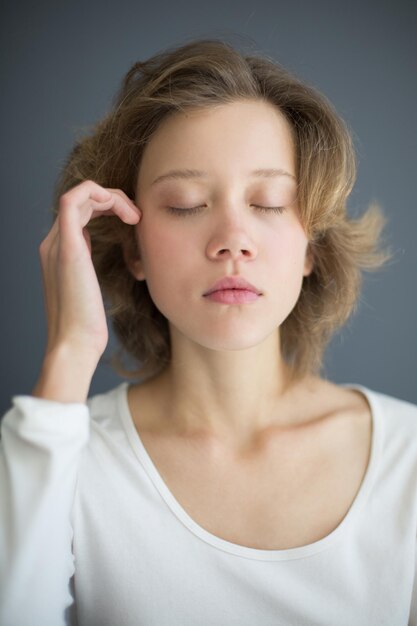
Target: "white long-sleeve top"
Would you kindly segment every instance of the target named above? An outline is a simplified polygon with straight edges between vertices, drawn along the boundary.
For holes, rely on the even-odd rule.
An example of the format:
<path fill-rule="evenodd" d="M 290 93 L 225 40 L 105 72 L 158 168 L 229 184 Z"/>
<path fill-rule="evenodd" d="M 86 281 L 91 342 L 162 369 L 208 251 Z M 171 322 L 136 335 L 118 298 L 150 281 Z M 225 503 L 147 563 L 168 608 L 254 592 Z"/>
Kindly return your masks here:
<path fill-rule="evenodd" d="M 416 540 L 417 532 L 417 405 L 381 393 L 357 384 L 340 385 L 364 392 L 372 410 L 372 445 L 368 467 L 354 502 L 339 526 L 324 538 L 309 545 L 283 550 L 262 550 L 235 544 L 211 534 L 191 519 L 167 487 L 148 454 L 133 423 L 127 400 L 127 381 L 111 390 L 88 399 L 86 403 L 63 403 L 22 395 L 15 396 L 1 423 L 0 476 L 1 519 L 0 538 L 0 626 L 220 626 L 417 626 Z"/>

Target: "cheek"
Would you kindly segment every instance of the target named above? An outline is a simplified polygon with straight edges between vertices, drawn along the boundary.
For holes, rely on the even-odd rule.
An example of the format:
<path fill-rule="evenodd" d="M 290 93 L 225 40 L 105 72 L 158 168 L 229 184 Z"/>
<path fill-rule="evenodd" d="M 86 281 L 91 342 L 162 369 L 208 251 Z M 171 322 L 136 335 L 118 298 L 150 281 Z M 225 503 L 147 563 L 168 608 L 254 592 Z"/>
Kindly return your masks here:
<path fill-rule="evenodd" d="M 163 284 L 165 289 L 172 281 L 172 279 L 175 275 L 177 281 L 181 277 L 183 268 L 190 267 L 190 259 L 193 254 L 195 255 L 195 242 L 182 234 L 181 237 L 174 228 L 169 228 L 166 224 L 162 225 L 156 221 L 143 224 L 141 229 L 138 234 L 138 240 L 141 253 L 142 262 L 149 286 L 152 285 Z"/>
<path fill-rule="evenodd" d="M 291 228 L 285 229 L 283 228 L 268 236 L 268 244 L 266 248 L 268 257 L 268 264 L 272 267 L 276 268 L 278 275 L 284 277 L 296 277 L 299 272 L 303 273 L 304 265 L 304 261 L 307 244 L 307 240 L 302 230 Z"/>
<path fill-rule="evenodd" d="M 195 284 L 199 276 L 195 276 L 196 268 L 196 245 L 194 240 L 179 235 L 174 228 L 160 227 L 155 223 L 144 225 L 138 240 L 140 244 L 143 268 L 145 273 L 147 286 L 152 300 L 159 311 L 169 320 L 174 320 L 181 325 L 181 320 L 187 315 L 189 303 L 184 310 L 184 304 L 195 298 Z"/>

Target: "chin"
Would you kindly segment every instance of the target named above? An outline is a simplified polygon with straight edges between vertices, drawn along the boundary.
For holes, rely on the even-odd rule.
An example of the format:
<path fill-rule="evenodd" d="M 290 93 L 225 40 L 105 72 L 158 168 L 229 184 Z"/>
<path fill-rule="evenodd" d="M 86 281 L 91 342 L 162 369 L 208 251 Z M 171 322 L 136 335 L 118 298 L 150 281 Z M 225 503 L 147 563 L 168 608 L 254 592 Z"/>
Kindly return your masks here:
<path fill-rule="evenodd" d="M 259 324 L 246 324 L 244 328 L 235 321 L 228 329 L 224 321 L 216 328 L 212 326 L 209 332 L 207 326 L 203 329 L 187 328 L 175 326 L 175 329 L 170 326 L 172 331 L 176 334 L 179 332 L 182 337 L 186 337 L 190 341 L 207 349 L 218 351 L 238 351 L 253 348 L 261 344 L 274 335 L 278 335 L 278 329 L 276 325 L 271 328 L 261 328 Z"/>

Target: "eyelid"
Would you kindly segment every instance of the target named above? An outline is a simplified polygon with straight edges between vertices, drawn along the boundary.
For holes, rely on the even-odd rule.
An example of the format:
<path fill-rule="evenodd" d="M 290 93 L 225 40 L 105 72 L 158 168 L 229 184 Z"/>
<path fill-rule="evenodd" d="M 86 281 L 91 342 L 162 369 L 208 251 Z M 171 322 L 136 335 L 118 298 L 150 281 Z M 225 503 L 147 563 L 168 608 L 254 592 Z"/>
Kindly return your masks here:
<path fill-rule="evenodd" d="M 193 214 L 198 213 L 200 209 L 204 208 L 204 205 L 200 206 L 188 208 L 174 207 L 170 206 L 166 207 L 168 211 L 174 214 L 184 216 L 188 214 Z M 266 212 L 270 211 L 281 214 L 287 207 L 281 206 L 276 207 L 257 205 L 253 204 L 253 206 L 258 209 L 262 212 Z"/>
<path fill-rule="evenodd" d="M 166 206 L 167 210 L 173 213 L 179 214 L 184 213 L 184 214 L 189 213 L 195 213 L 199 211 L 201 209 L 205 207 L 203 206 L 192 207 L 190 208 L 178 207 Z"/>
<path fill-rule="evenodd" d="M 274 207 L 268 206 L 266 207 L 258 205 L 252 205 L 264 212 L 271 211 L 278 213 L 282 213 L 285 209 L 287 207 L 281 206 Z"/>

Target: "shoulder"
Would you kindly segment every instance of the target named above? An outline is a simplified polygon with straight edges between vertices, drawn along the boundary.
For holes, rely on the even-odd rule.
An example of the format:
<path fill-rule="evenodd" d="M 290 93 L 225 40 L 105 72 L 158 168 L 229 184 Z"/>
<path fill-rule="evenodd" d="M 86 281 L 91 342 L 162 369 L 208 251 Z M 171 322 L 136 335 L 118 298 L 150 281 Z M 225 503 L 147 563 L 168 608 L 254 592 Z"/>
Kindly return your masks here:
<path fill-rule="evenodd" d="M 404 399 L 393 396 L 374 389 L 363 387 L 363 391 L 367 396 L 371 405 L 373 416 L 373 422 L 375 430 L 375 446 L 392 469 L 395 467 L 401 475 L 401 468 L 407 474 L 411 471 L 412 475 L 417 478 L 417 405 Z"/>
<path fill-rule="evenodd" d="M 417 427 L 417 405 L 407 400 L 385 393 L 381 390 L 375 389 L 359 383 L 347 383 L 335 384 L 328 385 L 330 391 L 335 390 L 335 397 L 341 399 L 340 405 L 355 408 L 355 400 L 349 401 L 349 396 L 353 399 L 356 395 L 356 404 L 357 408 L 363 407 L 367 404 L 372 413 L 376 413 L 385 420 L 390 421 L 394 420 L 410 427 L 410 428 Z"/>
<path fill-rule="evenodd" d="M 362 387 L 363 391 L 368 394 L 370 401 L 374 403 L 375 409 L 379 411 L 387 423 L 397 423 L 417 432 L 417 405 L 409 401 L 383 392 L 378 390 Z"/>
<path fill-rule="evenodd" d="M 93 471 L 92 466 L 96 467 L 97 458 L 106 459 L 108 467 L 117 458 L 126 457 L 130 437 L 129 420 L 124 407 L 125 382 L 106 391 L 90 396 L 87 400 L 87 405 L 89 410 L 90 424 L 89 440 L 84 452 L 84 470 L 87 465 L 89 471 Z"/>
<path fill-rule="evenodd" d="M 399 445 L 414 449 L 417 456 L 417 405 L 409 401 L 359 383 L 345 383 L 330 386 L 330 395 L 334 392 L 336 400 L 333 402 L 336 406 L 340 407 L 341 411 L 346 410 L 349 416 L 355 415 L 360 423 L 373 425 L 378 432 L 377 438 L 385 441 L 386 446 L 388 441 L 395 445 Z"/>
<path fill-rule="evenodd" d="M 87 400 L 87 405 L 89 410 L 92 428 L 96 427 L 104 429 L 115 427 L 117 423 L 120 425 L 120 418 L 123 407 L 123 400 L 126 383 L 124 382 L 106 391 L 90 396 Z"/>
<path fill-rule="evenodd" d="M 385 486 L 392 503 L 391 508 L 412 505 L 417 516 L 417 405 L 407 400 L 374 389 L 364 388 L 372 405 L 374 419 L 373 454 L 374 461 L 373 466 L 377 469 L 376 474 L 379 478 L 379 484 L 381 489 Z"/>

